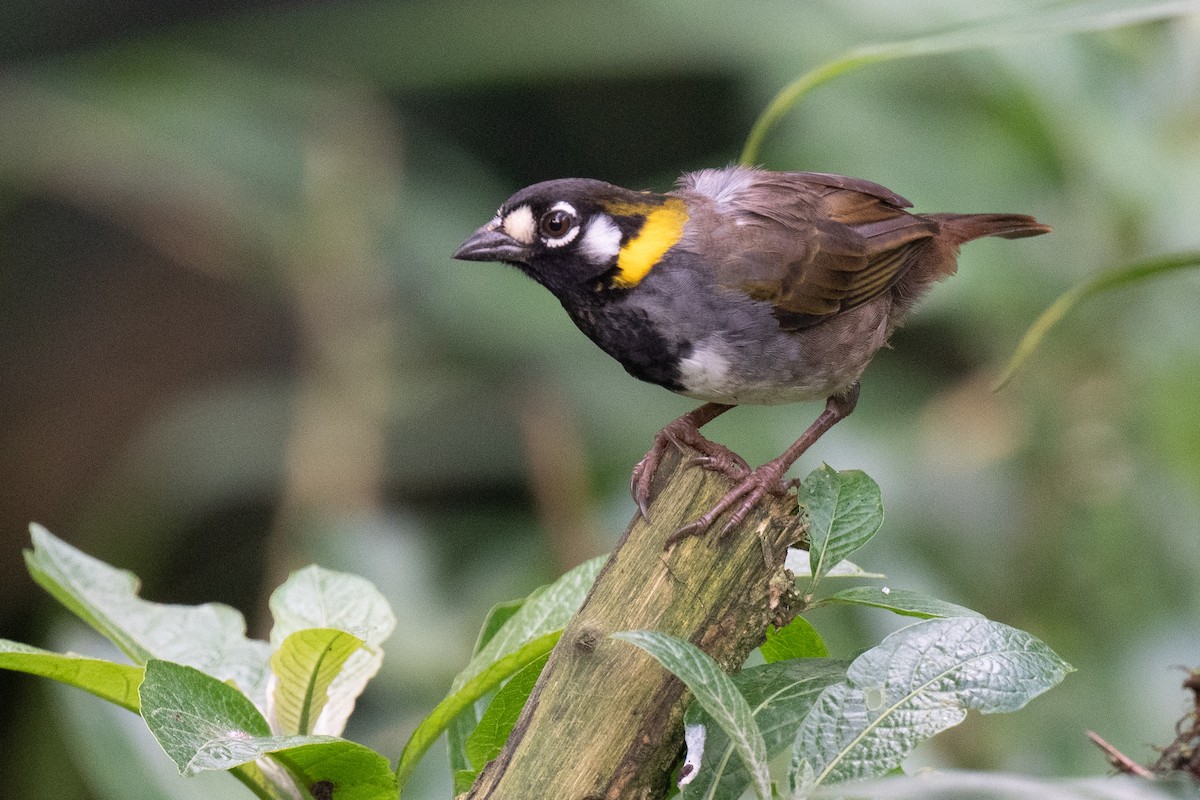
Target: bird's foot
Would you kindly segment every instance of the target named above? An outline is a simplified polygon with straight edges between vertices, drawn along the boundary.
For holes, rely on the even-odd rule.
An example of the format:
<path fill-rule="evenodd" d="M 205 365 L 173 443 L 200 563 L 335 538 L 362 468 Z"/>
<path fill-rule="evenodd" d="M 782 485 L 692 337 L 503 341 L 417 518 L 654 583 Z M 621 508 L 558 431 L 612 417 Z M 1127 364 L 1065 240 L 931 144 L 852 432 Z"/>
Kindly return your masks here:
<path fill-rule="evenodd" d="M 736 484 L 709 511 L 690 523 L 680 528 L 667 539 L 664 549 L 670 549 L 674 544 L 687 537 L 700 534 L 709 529 L 723 513 L 733 510 L 718 536 L 718 541 L 731 533 L 768 494 L 782 497 L 797 481 L 784 481 L 783 475 L 809 447 L 835 424 L 853 411 L 858 398 L 859 387 L 856 382 L 842 392 L 827 398 L 826 408 L 801 436 L 778 457 L 751 471 L 747 470 L 739 475 L 732 476 Z"/>
<path fill-rule="evenodd" d="M 684 466 L 699 466 L 710 471 L 720 472 L 736 482 L 746 477 L 752 471 L 746 461 L 728 448 L 705 438 L 688 414 L 670 423 L 656 434 L 651 450 L 635 465 L 631 478 L 631 493 L 643 517 L 649 521 L 649 506 L 651 498 L 651 483 L 658 466 L 668 447 L 673 446 L 681 450 L 686 447 L 694 449 L 700 454 L 690 459 Z"/>
<path fill-rule="evenodd" d="M 668 549 L 687 537 L 702 534 L 710 528 L 723 513 L 734 509 L 718 535 L 718 540 L 722 539 L 738 526 L 755 507 L 768 495 L 783 496 L 796 482 L 792 480 L 785 481 L 782 477 L 788 466 L 779 458 L 752 470 L 745 472 L 732 489 L 728 492 L 707 512 L 692 522 L 681 527 L 667 539 L 663 549 Z"/>

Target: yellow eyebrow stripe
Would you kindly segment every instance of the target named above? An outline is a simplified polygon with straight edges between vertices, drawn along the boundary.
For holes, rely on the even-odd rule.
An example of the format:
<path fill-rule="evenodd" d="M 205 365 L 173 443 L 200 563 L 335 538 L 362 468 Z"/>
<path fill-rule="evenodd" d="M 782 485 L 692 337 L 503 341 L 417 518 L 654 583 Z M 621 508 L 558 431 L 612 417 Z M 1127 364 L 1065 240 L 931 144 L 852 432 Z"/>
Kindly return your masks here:
<path fill-rule="evenodd" d="M 688 216 L 684 202 L 676 198 L 669 198 L 662 205 L 642 206 L 621 204 L 620 208 L 614 206 L 606 209 L 615 215 L 631 214 L 645 214 L 645 220 L 638 234 L 629 240 L 619 251 L 613 285 L 619 288 L 631 288 L 637 285 L 670 248 L 680 241 Z"/>

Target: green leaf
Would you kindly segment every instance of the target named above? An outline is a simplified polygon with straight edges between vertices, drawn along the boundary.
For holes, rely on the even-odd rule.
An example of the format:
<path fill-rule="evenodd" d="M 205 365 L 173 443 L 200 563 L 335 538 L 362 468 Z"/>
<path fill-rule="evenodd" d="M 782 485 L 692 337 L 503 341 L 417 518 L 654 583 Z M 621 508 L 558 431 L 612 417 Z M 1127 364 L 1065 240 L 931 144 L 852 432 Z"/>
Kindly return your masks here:
<path fill-rule="evenodd" d="M 745 669 L 730 678 L 750 707 L 755 723 L 762 733 L 768 757 L 775 757 L 790 746 L 801 721 L 823 689 L 845 677 L 847 662 L 816 658 L 783 661 Z M 704 754 L 694 778 L 682 787 L 682 797 L 687 800 L 737 800 L 750 784 L 750 775 L 739 758 L 733 758 L 734 744 L 699 703 L 693 703 L 685 714 L 685 725 L 703 725 L 705 730 Z"/>
<path fill-rule="evenodd" d="M 478 637 L 473 658 L 452 683 L 450 695 L 454 695 L 492 665 L 536 639 L 552 632 L 560 632 L 581 605 L 608 557 L 602 556 L 586 562 L 567 572 L 552 584 L 538 588 L 525 599 L 498 604 L 489 612 Z M 465 752 L 466 742 L 478 722 L 473 701 L 446 725 L 451 768 L 454 773 L 471 769 L 470 760 Z"/>
<path fill-rule="evenodd" d="M 276 732 L 284 734 L 333 733 L 317 723 L 330 698 L 330 688 L 351 656 L 365 645 L 362 640 L 343 631 L 331 629 L 315 628 L 296 631 L 288 636 L 271 658 L 271 669 L 277 680 L 267 710 Z"/>
<path fill-rule="evenodd" d="M 136 713 L 139 709 L 138 689 L 143 677 L 144 668 L 70 654 L 55 653 L 8 640 L 0 639 L 0 669 L 8 669 L 47 678 L 82 689 L 100 698 Z"/>
<path fill-rule="evenodd" d="M 182 775 L 193 775 L 202 770 L 229 769 L 263 755 L 256 742 L 271 737 L 269 725 L 251 701 L 235 688 L 192 667 L 152 658 L 146 665 L 146 674 L 140 689 L 141 714 L 158 742 L 177 765 Z"/>
<path fill-rule="evenodd" d="M 142 715 L 157 740 L 186 777 L 208 770 L 246 770 L 260 786 L 261 768 L 250 763 L 267 756 L 284 766 L 293 777 L 305 785 L 311 794 L 320 792 L 312 787 L 325 782 L 339 800 L 394 800 L 398 791 L 387 758 L 361 745 L 330 736 L 272 736 L 266 721 L 246 697 L 229 685 L 190 667 L 159 660 L 149 661 L 141 690 Z"/>
<path fill-rule="evenodd" d="M 332 740 L 273 749 L 269 754 L 271 759 L 283 765 L 297 781 L 301 783 L 316 800 L 396 800 L 399 794 L 395 776 L 387 757 L 363 745 L 343 739 Z M 277 741 L 284 742 L 294 739 L 320 737 L 278 737 Z"/>
<path fill-rule="evenodd" d="M 553 631 L 561 631 L 581 605 L 608 557 L 600 556 L 573 568 L 549 586 L 538 589 L 530 595 L 522 606 L 494 634 L 452 682 L 451 693 L 455 692 L 503 657 L 517 650 L 529 642 Z"/>
<path fill-rule="evenodd" d="M 817 631 L 805 618 L 796 615 L 788 625 L 779 629 L 768 627 L 764 644 L 759 648 L 767 664 L 790 659 L 813 658 L 825 658 L 829 656 L 829 652 Z"/>
<path fill-rule="evenodd" d="M 299 631 L 321 629 L 341 631 L 357 639 L 360 644 L 332 676 L 324 692 L 326 698 L 317 716 L 310 719 L 311 733 L 341 735 L 358 698 L 381 667 L 383 658 L 382 644 L 394 631 L 396 620 L 388 602 L 370 581 L 355 575 L 310 566 L 293 573 L 270 597 L 270 606 L 274 620 L 271 636 L 272 645 L 280 649 L 288 638 Z M 272 721 L 279 723 L 279 718 L 272 713 Z"/>
<path fill-rule="evenodd" d="M 456 797 L 461 794 L 468 792 L 474 783 L 478 776 L 478 772 L 472 769 L 456 770 L 453 774 L 453 792 Z"/>
<path fill-rule="evenodd" d="M 447 726 L 447 741 L 451 771 L 455 777 L 456 785 L 460 778 L 460 773 L 470 774 L 472 782 L 476 773 L 466 752 L 466 743 L 479 721 L 475 704 L 471 704 Z M 527 602 L 528 598 L 521 598 L 517 600 L 498 603 L 489 610 L 482 625 L 472 652 L 473 656 L 479 653 L 509 619 Z"/>
<path fill-rule="evenodd" d="M 771 129 L 812 89 L 834 78 L 860 67 L 898 59 L 1010 45 L 1054 35 L 1115 28 L 1196 13 L 1195 0 L 1181 0 L 1133 5 L 1125 1 L 1115 5 L 1107 0 L 1096 2 L 1052 6 L 1039 11 L 1022 10 L 1014 16 L 996 21 L 903 41 L 858 47 L 805 73 L 783 88 L 771 101 L 752 127 L 739 160 L 741 164 L 752 165 L 758 162 L 762 144 Z"/>
<path fill-rule="evenodd" d="M 453 776 L 461 772 L 475 774 L 470 764 L 470 760 L 466 752 L 466 743 L 477 726 L 479 719 L 475 703 L 467 707 L 446 726 L 447 746 L 451 772 Z"/>
<path fill-rule="evenodd" d="M 799 501 L 806 508 L 809 519 L 809 558 L 813 584 L 831 569 L 871 539 L 883 524 L 883 509 L 879 487 L 869 476 L 858 470 L 836 472 L 826 464 L 807 475 L 799 488 Z"/>
<path fill-rule="evenodd" d="M 1142 281 L 1172 271 L 1200 266 L 1200 252 L 1186 252 L 1145 259 L 1105 272 L 1085 283 L 1074 286 L 1056 299 L 1027 330 L 993 388 L 1002 388 L 1035 350 L 1048 333 L 1068 312 L 1085 299 L 1108 290 Z"/>
<path fill-rule="evenodd" d="M 1200 796 L 1195 781 L 1180 774 L 1177 779 L 1162 778 L 1152 781 L 1125 775 L 1063 780 L 994 772 L 945 771 L 879 779 L 855 784 L 851 786 L 841 785 L 820 791 L 817 796 L 853 800 L 958 800 L 965 798 L 976 800 L 1125 800 L 1194 800 Z"/>
<path fill-rule="evenodd" d="M 142 718 L 112 704 L 97 702 L 95 698 L 65 685 L 44 686 L 53 701 L 48 720 L 69 745 L 71 767 L 87 777 L 89 798 L 116 800 L 209 800 L 230 796 L 248 800 L 251 796 L 235 787 L 226 773 L 209 772 L 187 780 L 181 779 L 175 764 L 165 756 L 147 732 Z M 27 793 L 20 796 L 34 798 L 59 798 L 59 792 L 44 791 Z M 274 798 L 287 796 L 254 791 L 258 798 Z M 89 630 L 81 638 L 95 643 L 94 633 Z M 25 731 L 26 735 L 37 736 L 37 732 Z"/>
<path fill-rule="evenodd" d="M 834 604 L 857 605 L 885 609 L 901 615 L 922 618 L 974 617 L 982 618 L 981 614 L 965 607 L 909 590 L 864 586 L 843 590 L 820 600 L 816 605 Z"/>
<path fill-rule="evenodd" d="M 232 681 L 254 699 L 265 704 L 267 669 L 271 648 L 267 643 L 245 638 L 245 620 L 237 610 L 223 604 L 211 603 L 198 606 L 166 605 L 149 602 L 137 597 L 139 580 L 129 571 L 116 569 L 64 543 L 38 524 L 30 525 L 33 550 L 25 552 L 26 565 L 32 577 L 61 603 L 122 650 L 137 664 L 145 664 L 151 659 L 164 659 L 191 666 L 223 680 Z"/>
<path fill-rule="evenodd" d="M 690 643 L 661 632 L 640 630 L 613 633 L 612 638 L 630 643 L 646 651 L 686 685 L 700 705 L 732 742 L 751 778 L 751 783 L 759 800 L 771 800 L 771 785 L 767 762 L 767 751 L 763 736 L 755 722 L 752 710 L 731 679 L 711 657 Z"/>
<path fill-rule="evenodd" d="M 476 643 L 472 651 L 472 655 L 479 653 L 482 649 L 509 620 L 531 599 L 539 592 L 544 591 L 546 587 L 541 587 L 528 596 L 523 598 L 498 603 L 489 610 L 479 632 Z"/>
<path fill-rule="evenodd" d="M 480 770 L 501 751 L 512 730 L 549 657 L 549 652 L 530 663 L 514 675 L 495 695 L 466 744 L 466 754 L 476 771 Z"/>
<path fill-rule="evenodd" d="M 371 582 L 359 576 L 329 570 L 316 566 L 309 566 L 291 574 L 286 582 L 272 593 L 269 604 L 274 620 L 270 643 L 278 648 L 287 637 L 298 630 L 324 628 L 344 631 L 360 639 L 371 648 L 377 648 L 390 636 L 395 627 L 396 620 L 388 602 Z"/>
<path fill-rule="evenodd" d="M 826 688 L 801 725 L 794 740 L 788 786 L 794 791 L 807 761 L 820 785 L 878 776 L 896 768 L 918 743 L 961 721 L 970 707 L 985 713 L 1016 710 L 1060 681 L 1072 668 L 1032 635 L 984 618 L 927 619 L 897 631 L 851 662 L 845 681 Z"/>
<path fill-rule="evenodd" d="M 432 712 L 420 723 L 406 744 L 400 758 L 396 773 L 397 783 L 402 789 L 422 756 L 452 721 L 464 710 L 485 694 L 500 685 L 504 680 L 553 649 L 561 635 L 562 630 L 555 630 L 529 642 L 515 652 L 510 653 L 493 663 L 462 686 L 454 690 L 434 708 Z"/>

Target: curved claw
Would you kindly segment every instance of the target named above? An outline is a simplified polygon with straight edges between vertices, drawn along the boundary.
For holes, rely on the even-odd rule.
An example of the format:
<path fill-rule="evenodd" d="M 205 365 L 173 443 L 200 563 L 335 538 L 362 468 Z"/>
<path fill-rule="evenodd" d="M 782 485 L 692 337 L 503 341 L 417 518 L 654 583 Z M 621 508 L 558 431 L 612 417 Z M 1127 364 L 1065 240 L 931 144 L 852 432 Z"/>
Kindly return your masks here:
<path fill-rule="evenodd" d="M 669 551 L 676 544 L 686 538 L 697 535 L 701 535 L 707 529 L 711 523 L 705 518 L 710 515 L 706 514 L 696 520 L 682 526 L 669 536 L 667 538 L 664 543 L 663 551 Z"/>
<path fill-rule="evenodd" d="M 699 433 L 699 427 L 732 407 L 724 405 L 710 403 L 682 416 L 670 423 L 656 434 L 652 447 L 635 467 L 632 473 L 630 486 L 631 494 L 643 518 L 649 521 L 652 481 L 666 449 L 671 446 L 683 450 L 690 447 L 700 451 L 704 456 L 687 462 L 689 466 L 696 462 L 707 469 L 723 472 L 734 480 L 742 479 L 750 470 L 746 462 L 723 446 L 711 442 Z"/>
<path fill-rule="evenodd" d="M 631 477 L 630 491 L 642 517 L 649 523 L 650 484 L 662 453 L 656 449 L 652 449 L 634 468 Z"/>
<path fill-rule="evenodd" d="M 649 512 L 649 502 L 644 496 L 636 496 L 635 501 L 642 517 L 648 522 L 650 521 Z"/>

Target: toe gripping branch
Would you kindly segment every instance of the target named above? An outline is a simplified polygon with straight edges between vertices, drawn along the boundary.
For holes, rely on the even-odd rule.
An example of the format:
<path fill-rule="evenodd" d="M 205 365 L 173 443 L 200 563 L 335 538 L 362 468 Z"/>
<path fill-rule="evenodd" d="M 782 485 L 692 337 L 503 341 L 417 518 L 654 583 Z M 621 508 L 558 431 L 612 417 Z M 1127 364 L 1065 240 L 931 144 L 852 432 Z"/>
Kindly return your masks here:
<path fill-rule="evenodd" d="M 681 540 L 705 533 L 725 512 L 732 512 L 716 538 L 723 540 L 742 524 L 750 513 L 768 496 L 783 498 L 795 483 L 782 478 L 795 461 L 830 428 L 853 411 L 859 395 L 859 387 L 856 382 L 843 393 L 828 398 L 825 409 L 797 440 L 778 457 L 752 470 L 743 459 L 724 446 L 712 442 L 700 434 L 699 427 L 733 407 L 709 403 L 667 425 L 656 437 L 653 447 L 634 469 L 631 485 L 632 494 L 643 517 L 648 521 L 652 480 L 664 453 L 669 446 L 694 448 L 699 454 L 688 461 L 684 466 L 699 466 L 708 471 L 724 474 L 734 484 L 716 503 L 693 521 L 682 525 L 665 540 L 664 549 L 670 549 Z"/>

